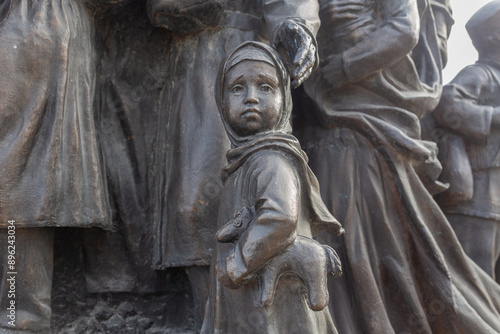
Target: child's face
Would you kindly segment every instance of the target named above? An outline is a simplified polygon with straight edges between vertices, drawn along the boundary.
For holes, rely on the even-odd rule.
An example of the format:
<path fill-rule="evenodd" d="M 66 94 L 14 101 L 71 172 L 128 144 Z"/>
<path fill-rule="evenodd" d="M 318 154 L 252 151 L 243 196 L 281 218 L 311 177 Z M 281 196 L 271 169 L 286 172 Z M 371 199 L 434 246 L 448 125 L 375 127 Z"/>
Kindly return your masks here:
<path fill-rule="evenodd" d="M 226 115 L 230 125 L 236 132 L 239 136 L 247 136 L 271 130 L 277 125 L 282 108 L 282 93 L 279 84 L 279 80 L 275 68 L 267 63 L 260 61 L 243 61 L 232 68 L 227 72 L 224 88 L 224 103 Z"/>

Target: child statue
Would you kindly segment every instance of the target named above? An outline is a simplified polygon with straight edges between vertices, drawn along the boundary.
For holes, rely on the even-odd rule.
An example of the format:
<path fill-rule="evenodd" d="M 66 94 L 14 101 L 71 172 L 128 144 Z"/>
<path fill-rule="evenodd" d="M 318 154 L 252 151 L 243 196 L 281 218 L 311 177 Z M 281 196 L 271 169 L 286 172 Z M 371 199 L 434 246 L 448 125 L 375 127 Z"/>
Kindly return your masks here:
<path fill-rule="evenodd" d="M 312 239 L 314 232 L 322 228 L 338 236 L 344 231 L 340 224 L 329 212 L 320 197 L 317 179 L 307 165 L 307 156 L 301 149 L 298 141 L 291 133 L 290 119 L 292 108 L 289 75 L 283 62 L 275 50 L 259 42 L 246 42 L 232 51 L 220 67 L 216 88 L 216 101 L 232 147 L 227 153 L 228 165 L 222 170 L 223 189 L 218 219 L 219 228 L 215 270 L 212 274 L 211 290 L 202 333 L 237 333 L 245 331 L 251 333 L 337 333 L 328 309 L 327 272 L 336 277 L 341 274 L 340 262 L 333 249 Z M 236 240 L 235 244 L 221 243 Z"/>
<path fill-rule="evenodd" d="M 477 11 L 467 23 L 466 28 L 479 54 L 479 60 L 473 65 L 467 67 L 460 72 L 451 83 L 444 87 L 440 104 L 433 115 L 437 123 L 462 138 L 465 143 L 465 152 L 461 160 L 469 160 L 472 180 L 471 197 L 448 205 L 440 203 L 467 254 L 490 275 L 495 278 L 495 271 L 500 259 L 500 96 L 500 1 L 496 0 L 489 3 Z M 448 167 L 455 169 L 458 162 Z M 457 179 L 450 179 L 450 183 Z"/>

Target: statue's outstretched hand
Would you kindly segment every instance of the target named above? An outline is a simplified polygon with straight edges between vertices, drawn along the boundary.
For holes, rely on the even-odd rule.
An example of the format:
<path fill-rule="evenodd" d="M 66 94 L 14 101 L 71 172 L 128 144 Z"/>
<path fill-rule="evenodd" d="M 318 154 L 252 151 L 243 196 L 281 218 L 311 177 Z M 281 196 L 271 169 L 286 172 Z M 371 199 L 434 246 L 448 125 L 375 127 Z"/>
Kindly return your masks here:
<path fill-rule="evenodd" d="M 278 31 L 278 39 L 286 51 L 288 57 L 287 61 L 291 75 L 292 80 L 291 84 L 292 88 L 296 88 L 302 84 L 312 73 L 317 60 L 316 51 L 316 47 L 313 38 L 304 28 L 291 19 L 287 19 L 280 27 Z"/>

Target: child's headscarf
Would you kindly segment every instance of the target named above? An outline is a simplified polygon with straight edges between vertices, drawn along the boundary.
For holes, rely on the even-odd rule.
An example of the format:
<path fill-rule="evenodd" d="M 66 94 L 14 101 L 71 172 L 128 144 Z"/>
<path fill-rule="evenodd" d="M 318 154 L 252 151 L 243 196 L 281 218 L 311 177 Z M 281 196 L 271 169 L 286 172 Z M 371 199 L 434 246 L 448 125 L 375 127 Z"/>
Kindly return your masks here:
<path fill-rule="evenodd" d="M 220 66 L 216 84 L 216 100 L 223 122 L 232 145 L 232 149 L 227 152 L 228 165 L 222 171 L 222 179 L 224 183 L 254 152 L 265 150 L 272 150 L 285 152 L 293 155 L 296 159 L 302 186 L 305 190 L 305 201 L 311 209 L 311 228 L 314 234 L 319 230 L 325 230 L 334 235 L 339 235 L 343 233 L 343 229 L 339 222 L 333 217 L 324 204 L 319 193 L 319 185 L 315 176 L 307 164 L 308 158 L 295 137 L 291 135 L 291 128 L 290 119 L 293 106 L 292 102 L 289 73 L 285 64 L 278 53 L 270 47 L 262 43 L 256 42 L 245 42 L 231 52 Z M 224 104 L 224 87 L 226 75 L 231 68 L 244 61 L 261 61 L 269 64 L 276 69 L 283 100 L 280 116 L 273 130 L 248 136 L 239 136 L 229 124 Z"/>
<path fill-rule="evenodd" d="M 244 61 L 257 61 L 266 63 L 272 66 L 276 70 L 282 95 L 282 108 L 278 122 L 271 133 L 280 133 L 287 134 L 291 133 L 290 119 L 293 105 L 292 101 L 290 85 L 290 78 L 285 64 L 276 50 L 260 42 L 245 42 L 233 50 L 222 63 L 219 69 L 216 90 L 216 101 L 227 132 L 233 147 L 237 147 L 244 143 L 266 134 L 260 133 L 253 136 L 240 137 L 231 127 L 228 122 L 224 104 L 224 87 L 226 76 L 231 68 Z"/>

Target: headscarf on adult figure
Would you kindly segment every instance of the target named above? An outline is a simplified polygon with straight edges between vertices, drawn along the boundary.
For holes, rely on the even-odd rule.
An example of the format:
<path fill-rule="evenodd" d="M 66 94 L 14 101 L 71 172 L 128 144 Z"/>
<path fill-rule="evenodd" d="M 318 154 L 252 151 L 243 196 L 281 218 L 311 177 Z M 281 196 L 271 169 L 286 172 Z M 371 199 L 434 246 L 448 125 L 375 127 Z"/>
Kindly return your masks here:
<path fill-rule="evenodd" d="M 323 199 L 331 211 L 344 225 L 346 232 L 343 238 L 334 239 L 324 236 L 327 243 L 342 251 L 342 261 L 345 267 L 345 276 L 330 285 L 331 310 L 339 332 L 352 333 L 494 333 L 500 332 L 500 287 L 466 256 L 448 222 L 430 194 L 443 189 L 443 185 L 435 182 L 441 168 L 436 158 L 436 144 L 420 140 L 419 119 L 435 108 L 441 93 L 441 61 L 433 14 L 428 0 L 366 1 L 320 1 L 322 25 L 317 37 L 322 64 L 305 85 L 305 91 L 313 101 L 313 110 L 303 110 L 314 115 L 299 136 L 310 159 L 310 165 L 320 182 Z"/>

